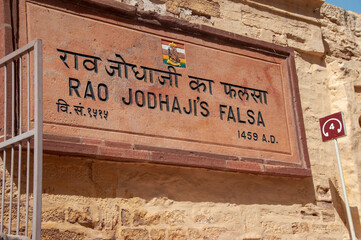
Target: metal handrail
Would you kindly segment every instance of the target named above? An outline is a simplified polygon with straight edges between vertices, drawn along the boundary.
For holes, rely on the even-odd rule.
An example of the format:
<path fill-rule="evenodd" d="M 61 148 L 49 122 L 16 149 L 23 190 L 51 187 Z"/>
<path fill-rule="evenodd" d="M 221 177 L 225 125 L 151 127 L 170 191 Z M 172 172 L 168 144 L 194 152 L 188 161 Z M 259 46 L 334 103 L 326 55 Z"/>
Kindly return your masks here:
<path fill-rule="evenodd" d="M 30 199 L 30 152 L 33 149 L 33 199 L 32 203 L 33 210 L 31 240 L 39 240 L 41 237 L 41 209 L 42 187 L 43 136 L 42 89 L 42 41 L 38 39 L 29 43 L 17 50 L 0 59 L 0 68 L 4 68 L 4 93 L 3 104 L 4 104 L 3 140 L 0 144 L 0 149 L 3 153 L 2 189 L 1 198 L 0 238 L 17 239 L 28 239 L 28 228 Z M 20 235 L 21 200 L 22 152 L 23 143 L 26 143 L 26 187 L 25 220 L 25 229 L 23 235 Z M 17 203 L 13 202 L 14 190 L 15 149 L 18 153 L 18 183 Z M 10 192 L 8 197 L 5 192 L 6 181 L 8 177 L 6 164 L 7 163 L 7 150 L 11 150 L 10 159 Z M 5 228 L 4 220 L 5 202 L 8 198 L 9 209 L 7 233 L 4 232 Z M 13 214 L 13 205 L 17 204 L 16 215 L 16 233 L 12 232 Z M 33 88 L 33 99 L 30 98 L 31 94 L 30 88 Z M 27 63 L 23 70 L 23 57 Z M 33 69 L 30 68 L 30 61 L 33 60 Z M 32 149 L 30 142 L 32 139 L 34 143 Z M 18 93 L 15 86 L 19 86 Z M 32 52 L 32 60 L 30 57 L 30 52 Z M 16 108 L 19 113 L 15 115 Z M 33 121 L 29 116 L 34 116 Z M 27 119 L 23 122 L 23 116 Z M 23 123 L 26 130 L 23 130 Z M 22 114 L 24 110 L 27 114 Z M 8 107 L 11 108 L 9 112 Z"/>

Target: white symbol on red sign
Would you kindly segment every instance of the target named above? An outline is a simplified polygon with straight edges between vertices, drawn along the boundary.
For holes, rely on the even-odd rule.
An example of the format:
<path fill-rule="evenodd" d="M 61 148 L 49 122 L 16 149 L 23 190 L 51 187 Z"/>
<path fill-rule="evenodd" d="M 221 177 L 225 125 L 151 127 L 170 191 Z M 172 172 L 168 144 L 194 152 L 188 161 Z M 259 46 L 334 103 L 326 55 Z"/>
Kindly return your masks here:
<path fill-rule="evenodd" d="M 340 133 L 342 129 L 342 124 L 339 120 L 335 118 L 330 118 L 332 119 L 327 120 L 324 124 L 322 128 L 322 132 L 326 137 L 330 135 L 329 134 L 328 132 L 325 132 L 325 126 L 326 126 L 328 122 L 334 121 L 338 121 L 337 122 L 339 126 L 339 128 L 337 130 L 338 133 Z M 329 130 L 334 130 L 335 128 L 334 123 L 331 123 L 330 128 L 329 126 Z"/>
<path fill-rule="evenodd" d="M 344 126 L 343 114 L 344 113 L 340 112 L 325 117 L 320 119 L 319 119 L 321 130 L 322 135 L 322 139 L 323 141 L 327 141 L 333 139 L 346 135 L 346 132 Z"/>

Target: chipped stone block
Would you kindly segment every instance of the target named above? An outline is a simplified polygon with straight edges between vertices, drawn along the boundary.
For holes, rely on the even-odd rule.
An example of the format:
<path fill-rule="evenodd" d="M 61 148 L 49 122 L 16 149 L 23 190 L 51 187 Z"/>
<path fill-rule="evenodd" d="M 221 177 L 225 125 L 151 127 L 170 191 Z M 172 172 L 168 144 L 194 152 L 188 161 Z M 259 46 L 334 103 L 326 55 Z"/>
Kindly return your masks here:
<path fill-rule="evenodd" d="M 168 237 L 169 239 L 180 240 L 188 240 L 188 239 L 187 235 L 186 230 L 179 228 L 177 229 L 173 229 L 168 231 Z"/>
<path fill-rule="evenodd" d="M 296 223 L 292 223 L 292 232 L 293 234 L 309 232 L 309 224 L 306 222 L 294 222 Z"/>
<path fill-rule="evenodd" d="M 166 230 L 164 229 L 152 229 L 150 232 L 150 240 L 165 240 L 166 238 Z"/>
<path fill-rule="evenodd" d="M 150 240 L 148 230 L 144 229 L 126 228 L 128 229 L 123 229 L 121 232 L 122 240 Z"/>

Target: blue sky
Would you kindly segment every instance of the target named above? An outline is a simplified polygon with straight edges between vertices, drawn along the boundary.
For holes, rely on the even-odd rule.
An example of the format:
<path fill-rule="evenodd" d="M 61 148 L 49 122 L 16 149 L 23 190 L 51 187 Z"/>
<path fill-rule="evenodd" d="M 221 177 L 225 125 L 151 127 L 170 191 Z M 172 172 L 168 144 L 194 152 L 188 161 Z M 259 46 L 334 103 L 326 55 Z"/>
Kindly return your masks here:
<path fill-rule="evenodd" d="M 361 0 L 325 0 L 326 2 L 336 6 L 338 6 L 344 9 L 349 10 L 355 12 L 361 13 Z"/>

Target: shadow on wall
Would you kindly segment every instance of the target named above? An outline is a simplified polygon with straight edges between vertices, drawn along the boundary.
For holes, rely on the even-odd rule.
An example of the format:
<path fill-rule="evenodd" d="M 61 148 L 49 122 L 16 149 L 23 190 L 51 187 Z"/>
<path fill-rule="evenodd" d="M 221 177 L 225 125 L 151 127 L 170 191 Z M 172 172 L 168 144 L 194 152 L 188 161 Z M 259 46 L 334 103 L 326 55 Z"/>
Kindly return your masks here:
<path fill-rule="evenodd" d="M 159 165 L 114 162 L 52 155 L 44 155 L 43 192 L 50 194 L 77 195 L 87 197 L 116 198 L 128 198 L 137 197 L 147 200 L 163 197 L 178 201 L 205 202 L 215 202 L 241 204 L 280 204 L 284 205 L 303 204 L 315 202 L 314 186 L 311 178 L 295 178 L 264 176 L 240 173 L 224 172 L 212 170 Z"/>
<path fill-rule="evenodd" d="M 341 197 L 340 194 L 334 184 L 331 180 L 329 180 L 330 190 L 331 190 L 331 194 L 333 201 L 333 205 L 342 221 L 348 230 L 349 230 L 349 225 L 347 219 L 346 208 L 345 203 Z M 352 214 L 352 219 L 357 239 L 361 238 L 361 228 L 360 217 L 358 212 L 358 208 L 350 206 L 351 216 Z"/>

